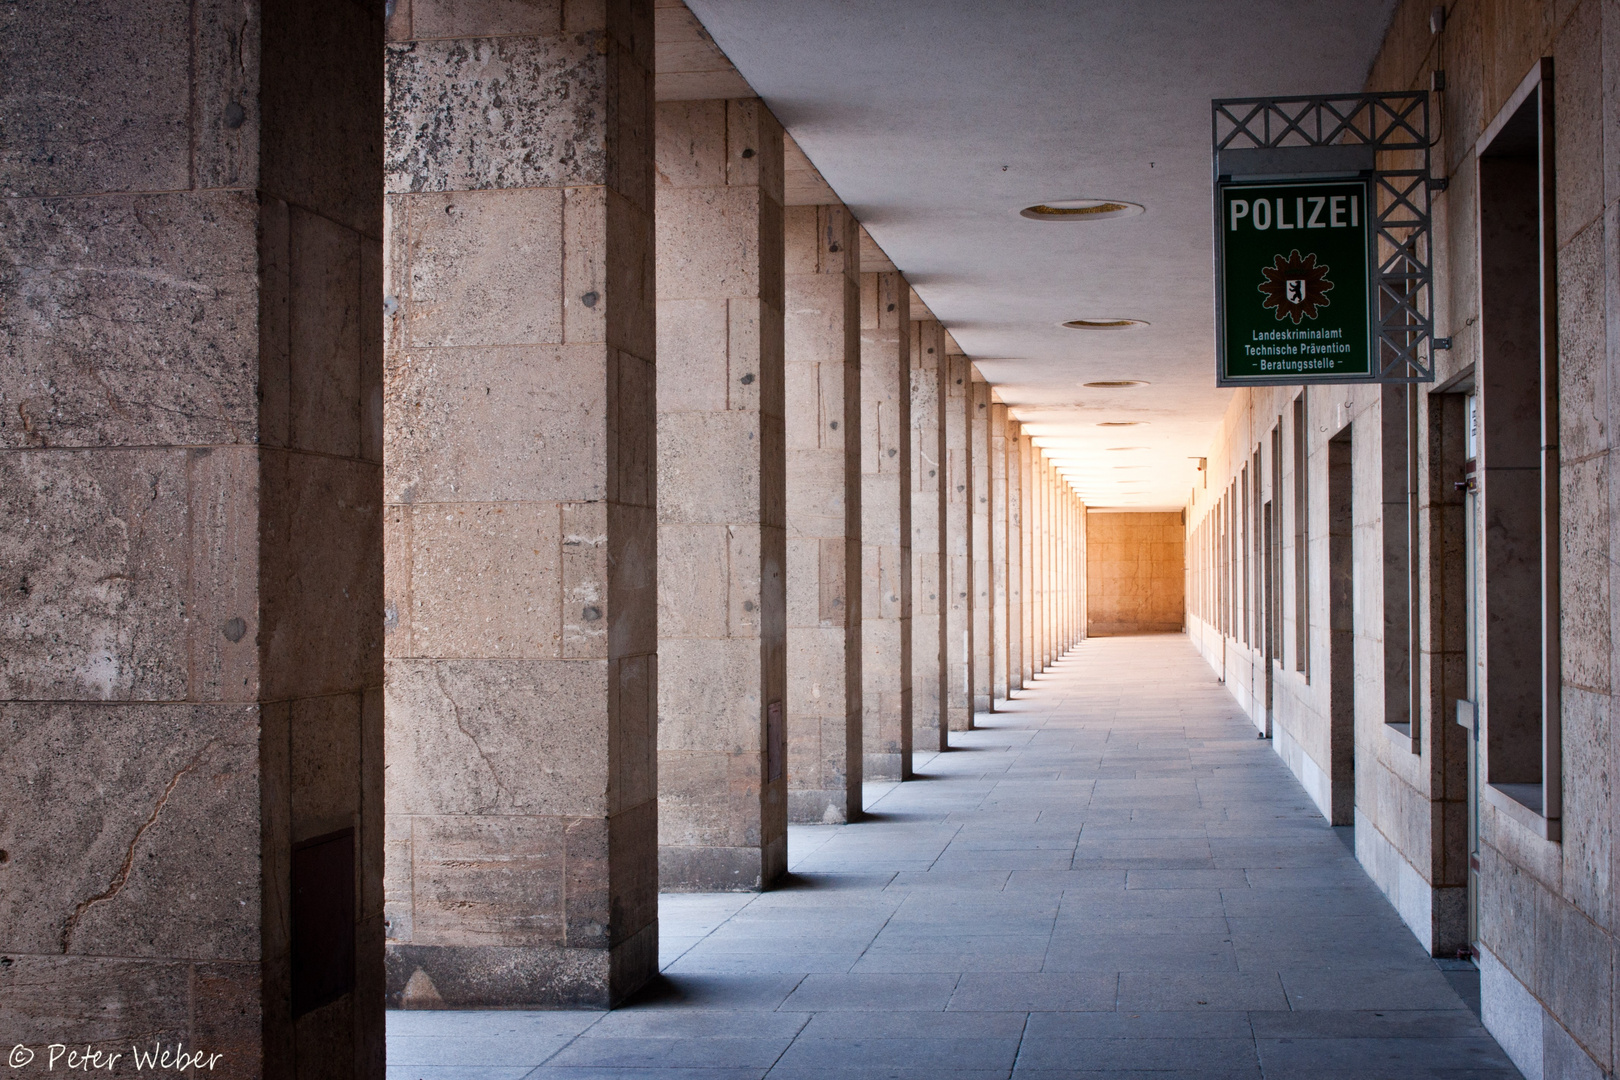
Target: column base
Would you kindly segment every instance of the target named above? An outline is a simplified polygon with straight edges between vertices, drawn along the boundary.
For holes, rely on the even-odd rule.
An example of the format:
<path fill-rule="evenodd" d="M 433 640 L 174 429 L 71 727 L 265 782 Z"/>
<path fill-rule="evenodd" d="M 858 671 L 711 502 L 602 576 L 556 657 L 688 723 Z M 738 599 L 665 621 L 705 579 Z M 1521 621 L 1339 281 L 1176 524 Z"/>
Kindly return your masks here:
<path fill-rule="evenodd" d="M 745 892 L 764 891 L 774 886 L 786 872 L 786 836 L 773 840 L 762 848 L 746 847 L 710 847 L 660 846 L 659 851 L 659 887 L 661 892 Z"/>
<path fill-rule="evenodd" d="M 386 951 L 386 1004 L 393 1009 L 561 1008 L 565 1007 L 610 1008 L 624 1001 L 658 972 L 658 934 L 656 922 L 611 949 L 571 948 L 560 946 L 449 946 L 389 944 Z"/>
<path fill-rule="evenodd" d="M 788 792 L 787 812 L 789 822 L 793 824 L 821 825 L 844 824 L 850 820 L 848 795 L 844 790 L 802 790 Z"/>
<path fill-rule="evenodd" d="M 898 781 L 910 779 L 914 776 L 911 766 L 910 753 L 866 753 L 863 758 L 863 776 L 865 781 Z"/>

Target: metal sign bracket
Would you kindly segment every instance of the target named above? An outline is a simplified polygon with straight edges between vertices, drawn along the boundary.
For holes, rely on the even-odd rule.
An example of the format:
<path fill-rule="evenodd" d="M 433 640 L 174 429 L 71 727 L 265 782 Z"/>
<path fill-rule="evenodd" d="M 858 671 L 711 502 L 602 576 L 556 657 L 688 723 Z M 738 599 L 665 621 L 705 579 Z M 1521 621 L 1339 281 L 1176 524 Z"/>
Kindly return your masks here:
<path fill-rule="evenodd" d="M 1360 381 L 1401 384 L 1434 382 L 1434 336 L 1432 193 L 1445 190 L 1445 182 L 1432 180 L 1429 93 L 1422 91 L 1315 96 L 1226 99 L 1212 101 L 1212 142 L 1217 226 L 1221 182 L 1237 180 L 1270 180 L 1332 175 L 1368 177 L 1372 189 L 1375 237 L 1369 296 L 1374 306 L 1374 377 Z M 1257 383 L 1311 381 L 1297 377 L 1289 380 L 1245 380 Z"/>

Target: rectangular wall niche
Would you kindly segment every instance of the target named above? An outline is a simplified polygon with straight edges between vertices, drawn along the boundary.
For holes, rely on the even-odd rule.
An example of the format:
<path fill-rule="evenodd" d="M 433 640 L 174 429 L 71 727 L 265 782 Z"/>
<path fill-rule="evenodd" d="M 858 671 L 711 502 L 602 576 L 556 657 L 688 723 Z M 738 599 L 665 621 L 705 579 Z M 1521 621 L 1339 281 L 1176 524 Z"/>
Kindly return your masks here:
<path fill-rule="evenodd" d="M 293 1016 L 297 1017 L 338 999 L 354 989 L 355 861 L 354 829 L 348 828 L 294 845 L 291 860 L 291 991 Z"/>
<path fill-rule="evenodd" d="M 1558 839 L 1560 808 L 1557 372 L 1550 61 L 1543 61 L 1521 86 L 1478 142 L 1481 304 L 1479 397 L 1481 429 L 1485 683 L 1482 693 L 1487 800 L 1547 838 Z"/>

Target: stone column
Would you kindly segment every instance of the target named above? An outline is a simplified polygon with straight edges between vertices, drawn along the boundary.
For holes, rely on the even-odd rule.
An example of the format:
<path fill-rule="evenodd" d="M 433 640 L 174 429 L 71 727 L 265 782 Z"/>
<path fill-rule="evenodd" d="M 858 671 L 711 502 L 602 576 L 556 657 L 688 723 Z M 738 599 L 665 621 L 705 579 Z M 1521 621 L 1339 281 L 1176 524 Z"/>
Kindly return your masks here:
<path fill-rule="evenodd" d="M 120 1053 L 155 1040 L 224 1055 L 215 1075 L 382 1077 L 381 732 L 381 7 L 196 5 L 10 5 L 0 39 L 7 102 L 0 168 L 0 502 L 0 761 L 0 1039 L 36 1049 L 30 1076 L 46 1076 L 48 1042 Z M 311 860 L 327 888 L 309 895 Z"/>
<path fill-rule="evenodd" d="M 1064 652 L 1073 646 L 1075 639 L 1074 623 L 1076 592 L 1074 586 L 1074 518 L 1072 494 L 1064 481 L 1060 488 L 1062 499 L 1061 505 L 1063 546 L 1062 565 L 1062 622 L 1060 639 Z"/>
<path fill-rule="evenodd" d="M 994 712 L 991 677 L 992 651 L 991 625 L 990 424 L 989 385 L 975 379 L 971 384 L 970 432 L 972 533 L 971 542 L 973 571 L 972 620 L 972 677 L 973 711 L 978 714 Z"/>
<path fill-rule="evenodd" d="M 1035 628 L 1037 601 L 1036 597 L 1035 538 L 1036 523 L 1034 467 L 1039 454 L 1027 432 L 1019 440 L 1020 509 L 1021 619 L 1021 653 L 1020 684 L 1026 687 L 1032 685 L 1034 673 L 1037 669 Z"/>
<path fill-rule="evenodd" d="M 401 4 L 387 55 L 387 512 L 388 1002 L 402 1007 L 610 1006 L 657 971 L 655 714 L 656 590 L 651 3 L 618 0 L 606 6 L 489 8 Z"/>
<path fill-rule="evenodd" d="M 948 749 L 946 665 L 946 618 L 949 569 L 945 562 L 946 449 L 943 410 L 948 401 L 946 386 L 947 367 L 944 326 L 932 318 L 911 321 L 910 372 L 912 460 L 910 493 L 911 509 L 913 739 L 915 749 L 931 751 Z"/>
<path fill-rule="evenodd" d="M 910 507 L 909 287 L 899 272 L 861 273 L 862 552 L 863 734 L 865 751 L 864 774 L 867 780 L 897 780 L 910 778 L 912 745 Z"/>
<path fill-rule="evenodd" d="M 973 592 L 972 569 L 972 457 L 970 448 L 972 398 L 969 359 L 963 354 L 948 355 L 947 401 L 944 413 L 947 445 L 946 538 L 950 579 L 946 637 L 947 671 L 947 710 L 950 730 L 970 730 L 973 722 L 972 662 Z"/>
<path fill-rule="evenodd" d="M 1062 655 L 1063 609 L 1064 596 L 1063 591 L 1063 481 L 1055 468 L 1050 468 L 1048 487 L 1052 499 L 1049 514 L 1050 529 L 1049 546 L 1051 557 L 1051 564 L 1049 572 L 1050 600 L 1048 617 L 1050 628 L 1050 657 L 1052 662 Z"/>
<path fill-rule="evenodd" d="M 1052 666 L 1053 642 L 1051 611 L 1052 607 L 1052 503 L 1051 464 L 1043 456 L 1038 467 L 1038 487 L 1037 500 L 1039 508 L 1037 541 L 1039 546 L 1038 561 L 1040 577 L 1037 585 L 1039 593 L 1038 628 L 1039 646 L 1037 659 L 1042 671 Z"/>
<path fill-rule="evenodd" d="M 1021 426 L 1017 421 L 1009 419 L 1007 426 L 1007 582 L 1007 633 L 1008 685 L 1009 693 L 1023 688 L 1023 635 L 1024 621 L 1022 604 L 1023 590 L 1023 485 L 1022 452 L 1024 442 Z"/>
<path fill-rule="evenodd" d="M 1045 462 L 1040 448 L 1032 446 L 1030 457 L 1029 547 L 1030 559 L 1029 571 L 1030 589 L 1027 606 L 1031 625 L 1031 672 L 1038 674 L 1045 668 L 1044 613 L 1045 609 L 1044 556 L 1045 528 Z"/>
<path fill-rule="evenodd" d="M 1008 694 L 1008 529 L 1007 410 L 1005 404 L 993 403 L 989 407 L 988 442 L 990 481 L 990 637 L 991 687 L 992 701 L 1006 701 Z"/>
<path fill-rule="evenodd" d="M 658 423 L 658 705 L 659 883 L 664 891 L 756 890 L 769 887 L 786 869 L 786 664 L 782 129 L 759 99 L 660 102 L 657 107 Z"/>
<path fill-rule="evenodd" d="M 784 325 L 786 370 L 787 683 L 788 820 L 809 823 L 840 823 L 860 816 L 863 771 L 861 675 L 861 516 L 859 234 L 854 217 L 840 204 L 786 208 Z"/>

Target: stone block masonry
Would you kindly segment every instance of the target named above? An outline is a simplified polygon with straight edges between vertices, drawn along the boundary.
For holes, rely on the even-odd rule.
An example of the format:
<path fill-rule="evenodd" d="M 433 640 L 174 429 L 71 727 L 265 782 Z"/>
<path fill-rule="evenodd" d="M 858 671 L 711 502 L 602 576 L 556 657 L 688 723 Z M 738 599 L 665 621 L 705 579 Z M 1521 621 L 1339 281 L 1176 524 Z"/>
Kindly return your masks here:
<path fill-rule="evenodd" d="M 419 2 L 397 8 L 387 51 L 386 389 L 387 799 L 387 1001 L 396 1008 L 610 1006 L 656 972 L 656 594 L 652 3 L 633 0 L 502 9 Z"/>
<path fill-rule="evenodd" d="M 786 871 L 786 589 L 783 278 L 783 132 L 758 99 L 661 102 L 657 107 L 658 414 L 659 646 L 658 716 L 659 882 L 665 892 L 766 889 Z"/>

